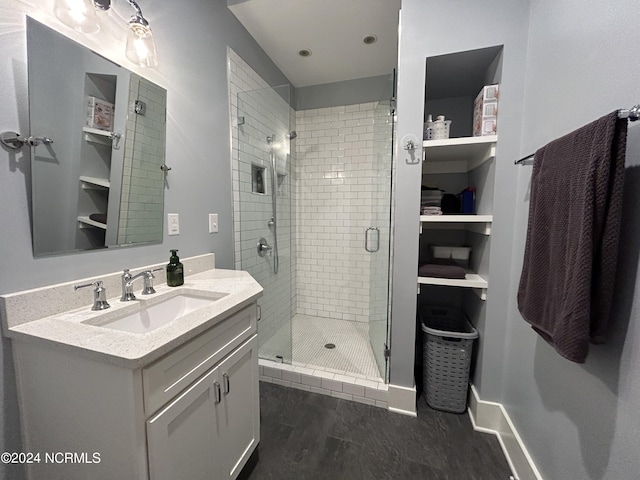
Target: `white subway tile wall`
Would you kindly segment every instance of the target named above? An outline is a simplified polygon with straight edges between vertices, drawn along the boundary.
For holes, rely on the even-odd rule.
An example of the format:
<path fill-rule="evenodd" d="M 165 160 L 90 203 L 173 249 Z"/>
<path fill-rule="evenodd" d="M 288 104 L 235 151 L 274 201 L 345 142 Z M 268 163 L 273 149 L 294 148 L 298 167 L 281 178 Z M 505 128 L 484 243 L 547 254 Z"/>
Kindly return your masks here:
<path fill-rule="evenodd" d="M 372 198 L 377 182 L 373 148 L 375 103 L 365 103 L 353 105 L 296 111 L 297 141 L 297 168 L 296 172 L 297 206 L 296 212 L 297 288 L 297 312 L 301 314 L 362 322 L 369 322 L 369 284 L 371 276 L 371 257 L 364 247 L 366 229 L 372 224 Z"/>
<path fill-rule="evenodd" d="M 136 75 L 131 75 L 129 94 L 130 102 L 126 133 L 119 223 L 118 228 L 118 244 L 124 244 L 146 242 L 161 242 L 163 237 L 162 227 L 163 223 L 164 174 L 160 168 L 165 159 L 165 136 L 166 96 L 160 87 Z M 146 113 L 143 115 L 134 113 L 134 100 L 140 100 L 146 103 Z"/>

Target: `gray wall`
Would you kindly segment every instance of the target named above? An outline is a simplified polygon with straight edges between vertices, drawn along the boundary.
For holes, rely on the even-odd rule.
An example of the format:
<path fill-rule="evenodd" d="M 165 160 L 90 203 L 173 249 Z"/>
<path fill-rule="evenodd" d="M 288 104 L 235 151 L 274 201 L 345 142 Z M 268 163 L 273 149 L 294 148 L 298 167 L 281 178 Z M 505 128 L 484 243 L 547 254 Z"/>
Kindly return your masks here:
<path fill-rule="evenodd" d="M 310 86 L 297 88 L 295 97 L 295 108 L 297 111 L 301 110 L 359 104 L 379 101 L 388 84 L 392 71 L 389 75 L 385 75 Z"/>
<path fill-rule="evenodd" d="M 425 66 L 427 57 L 500 45 L 504 45 L 501 90 L 501 108 L 498 128 L 499 136 L 495 168 L 494 217 L 490 247 L 491 272 L 504 272 L 510 270 L 515 187 L 512 160 L 520 154 L 521 126 L 529 8 L 528 2 L 513 2 L 509 0 L 493 0 L 489 2 L 451 1 L 446 3 L 421 0 L 404 0 L 402 4 L 398 78 L 398 138 L 396 215 L 393 281 L 391 383 L 406 387 L 413 386 L 413 376 L 417 264 L 418 260 L 418 218 L 420 199 L 421 164 L 407 164 L 408 154 L 402 147 L 410 134 L 422 140 L 425 82 Z M 474 382 L 486 400 L 499 400 L 502 380 L 502 364 L 510 277 L 493 273 L 490 280 L 489 299 L 477 325 L 481 335 Z"/>
<path fill-rule="evenodd" d="M 629 127 L 623 222 L 615 300 L 613 335 L 606 345 L 592 346 L 585 365 L 580 365 L 564 360 L 529 328 L 519 315 L 515 302 L 524 248 L 531 167 L 516 167 L 518 188 L 513 260 L 509 296 L 510 303 L 506 325 L 507 336 L 502 400 L 529 449 L 544 478 L 570 480 L 613 480 L 637 478 L 640 470 L 640 369 L 640 331 L 638 322 L 640 315 L 638 270 L 640 222 L 638 211 L 640 199 L 640 126 L 630 122 Z M 532 2 L 527 65 L 527 78 L 522 142 L 523 156 L 552 140 L 618 108 L 627 108 L 640 102 L 640 65 L 637 61 L 637 47 L 640 35 L 633 26 L 638 17 L 638 2 L 631 0 L 618 1 L 613 4 L 596 0 L 536 0 Z"/>
<path fill-rule="evenodd" d="M 630 124 L 628 143 L 623 224 L 612 337 L 606 345 L 592 347 L 586 363 L 580 366 L 564 359 L 535 334 L 520 317 L 515 300 L 524 251 L 531 167 L 514 167 L 513 160 L 535 151 L 538 147 L 613 110 L 639 103 L 640 90 L 636 85 L 640 67 L 634 59 L 639 35 L 631 25 L 637 14 L 637 2 L 626 0 L 611 6 L 597 0 L 535 0 L 519 5 L 509 1 L 473 2 L 459 0 L 443 4 L 414 0 L 403 0 L 399 71 L 399 138 L 408 133 L 418 134 L 421 124 L 422 63 L 425 56 L 500 43 L 505 43 L 501 97 L 493 227 L 491 239 L 491 277 L 486 312 L 481 325 L 481 349 L 474 379 L 482 400 L 493 400 L 503 403 L 544 479 L 583 480 L 636 478 L 640 467 L 638 432 L 640 428 L 640 374 L 637 367 L 640 353 L 638 270 L 640 222 L 637 213 L 640 196 L 640 125 Z M 416 235 L 414 207 L 419 201 L 411 166 L 405 165 L 405 151 L 399 150 L 396 238 L 404 238 L 403 247 L 395 252 L 393 333 L 391 383 L 409 382 L 409 358 L 399 358 L 397 351 L 410 344 L 415 286 L 413 255 L 409 248 Z"/>
<path fill-rule="evenodd" d="M 232 213 L 226 49 L 228 44 L 258 71 L 265 80 L 274 85 L 289 83 L 227 9 L 225 0 L 190 0 L 183 2 L 146 1 L 143 10 L 153 29 L 160 65 L 156 70 L 142 71 L 129 65 L 124 56 L 125 27 L 116 20 L 104 25 L 100 33 L 92 36 L 79 34 L 60 24 L 53 15 L 53 0 L 31 3 L 15 0 L 0 0 L 3 26 L 0 47 L 0 131 L 11 130 L 28 133 L 27 63 L 25 29 L 25 13 L 30 15 L 76 39 L 107 57 L 145 75 L 168 90 L 167 163 L 171 168 L 165 198 L 165 212 L 180 213 L 181 236 L 165 238 L 162 245 L 128 248 L 57 257 L 33 259 L 29 214 L 30 192 L 29 151 L 15 152 L 0 148 L 0 242 L 4 252 L 0 280 L 0 293 L 6 293 L 89 276 L 95 276 L 129 267 L 133 268 L 168 259 L 168 248 L 178 248 L 184 257 L 215 251 L 218 267 L 233 268 Z M 0 451 L 20 451 L 16 392 L 10 344 L 3 339 L 0 361 L 3 388 L 0 397 Z M 220 234 L 208 235 L 207 213 L 219 213 Z M 22 470 L 0 465 L 0 478 L 21 479 Z"/>

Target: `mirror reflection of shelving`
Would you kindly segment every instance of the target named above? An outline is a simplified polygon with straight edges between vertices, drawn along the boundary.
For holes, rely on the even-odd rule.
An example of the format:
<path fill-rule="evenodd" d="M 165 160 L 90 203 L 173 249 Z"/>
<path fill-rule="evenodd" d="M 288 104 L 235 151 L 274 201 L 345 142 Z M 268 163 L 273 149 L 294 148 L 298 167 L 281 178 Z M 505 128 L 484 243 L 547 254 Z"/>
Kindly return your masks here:
<path fill-rule="evenodd" d="M 86 113 L 82 130 L 84 134 L 81 146 L 81 163 L 80 188 L 78 196 L 78 218 L 79 236 L 77 241 L 81 248 L 98 248 L 106 246 L 106 230 L 110 224 L 108 216 L 113 141 L 114 109 L 118 76 L 110 74 L 85 73 L 84 93 Z M 98 232 L 91 230 L 96 228 Z"/>

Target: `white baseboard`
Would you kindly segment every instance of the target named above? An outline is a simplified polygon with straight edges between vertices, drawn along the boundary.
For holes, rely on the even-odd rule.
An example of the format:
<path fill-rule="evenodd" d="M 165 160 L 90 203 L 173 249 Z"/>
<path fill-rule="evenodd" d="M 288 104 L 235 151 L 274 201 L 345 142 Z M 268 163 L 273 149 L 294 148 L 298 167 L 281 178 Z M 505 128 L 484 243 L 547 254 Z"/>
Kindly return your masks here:
<path fill-rule="evenodd" d="M 404 387 L 398 385 L 388 384 L 388 410 L 393 412 L 410 416 L 417 417 L 417 412 L 416 391 L 415 384 L 412 388 Z"/>
<path fill-rule="evenodd" d="M 514 480 L 543 480 L 519 435 L 502 404 L 494 402 L 481 401 L 475 388 L 472 384 L 468 410 L 474 430 L 496 435 L 514 476 Z"/>

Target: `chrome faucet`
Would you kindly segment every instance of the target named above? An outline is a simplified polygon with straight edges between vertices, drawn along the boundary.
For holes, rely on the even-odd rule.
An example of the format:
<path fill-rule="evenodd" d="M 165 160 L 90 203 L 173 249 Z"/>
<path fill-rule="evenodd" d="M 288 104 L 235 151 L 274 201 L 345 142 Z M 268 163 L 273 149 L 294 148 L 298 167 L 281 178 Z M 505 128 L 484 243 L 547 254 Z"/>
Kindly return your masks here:
<path fill-rule="evenodd" d="M 106 289 L 103 285 L 102 281 L 98 280 L 90 283 L 79 285 L 74 286 L 74 291 L 85 287 L 94 286 L 94 303 L 91 309 L 94 310 L 102 310 L 106 309 L 110 307 L 106 299 Z"/>
<path fill-rule="evenodd" d="M 143 271 L 133 276 L 128 269 L 124 269 L 121 279 L 122 287 L 122 294 L 121 301 L 125 302 L 128 301 L 136 300 L 136 297 L 133 292 L 133 282 L 138 278 L 142 277 L 144 280 L 144 286 L 141 293 L 144 295 L 154 294 L 156 292 L 153 286 L 153 280 L 155 277 L 152 272 L 162 270 L 161 268 Z"/>

